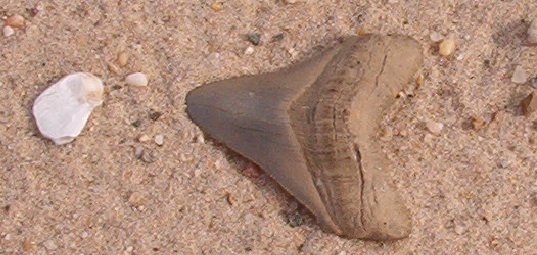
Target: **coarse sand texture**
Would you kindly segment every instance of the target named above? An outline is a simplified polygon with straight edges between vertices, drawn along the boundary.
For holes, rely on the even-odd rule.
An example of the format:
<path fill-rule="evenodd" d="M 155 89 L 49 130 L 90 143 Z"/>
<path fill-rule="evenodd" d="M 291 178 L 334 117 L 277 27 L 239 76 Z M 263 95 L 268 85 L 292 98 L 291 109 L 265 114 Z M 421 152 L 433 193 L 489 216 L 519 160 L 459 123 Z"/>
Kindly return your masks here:
<path fill-rule="evenodd" d="M 537 249 L 537 117 L 534 106 L 537 80 L 537 48 L 533 42 L 533 23 L 537 16 L 537 2 L 533 0 L 502 1 L 436 0 L 427 1 L 317 0 L 248 0 L 70 1 L 0 0 L 0 254 L 328 254 L 534 254 Z M 344 238 L 322 230 L 318 217 L 269 176 L 267 172 L 199 128 L 187 113 L 186 98 L 188 93 L 207 84 L 239 77 L 265 74 L 298 64 L 338 45 L 346 37 L 368 35 L 402 35 L 413 38 L 423 50 L 423 64 L 381 116 L 376 133 L 379 155 L 384 155 L 390 170 L 386 174 L 409 212 L 412 228 L 409 236 L 398 241 L 378 242 Z M 93 109 L 83 129 L 73 141 L 59 146 L 41 134 L 31 109 L 37 97 L 61 78 L 77 72 L 91 73 L 103 82 L 103 103 Z"/>

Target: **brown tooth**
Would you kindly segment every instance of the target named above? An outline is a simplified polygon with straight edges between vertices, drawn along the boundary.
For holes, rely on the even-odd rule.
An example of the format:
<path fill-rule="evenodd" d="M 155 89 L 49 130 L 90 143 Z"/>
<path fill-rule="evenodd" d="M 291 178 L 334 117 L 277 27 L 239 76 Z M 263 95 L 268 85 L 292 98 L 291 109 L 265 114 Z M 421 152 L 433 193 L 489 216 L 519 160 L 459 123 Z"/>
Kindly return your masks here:
<path fill-rule="evenodd" d="M 359 37 L 349 37 L 337 46 L 298 64 L 270 73 L 224 80 L 200 87 L 190 92 L 186 97 L 187 110 L 193 121 L 205 132 L 256 163 L 290 193 L 314 213 L 323 229 L 348 238 L 380 240 L 390 240 L 403 238 L 409 235 L 411 227 L 410 215 L 389 177 L 390 163 L 381 150 L 377 131 L 386 111 L 393 103 L 399 91 L 410 82 L 423 61 L 422 50 L 418 43 L 409 37 L 396 35 L 392 36 L 368 35 Z"/>

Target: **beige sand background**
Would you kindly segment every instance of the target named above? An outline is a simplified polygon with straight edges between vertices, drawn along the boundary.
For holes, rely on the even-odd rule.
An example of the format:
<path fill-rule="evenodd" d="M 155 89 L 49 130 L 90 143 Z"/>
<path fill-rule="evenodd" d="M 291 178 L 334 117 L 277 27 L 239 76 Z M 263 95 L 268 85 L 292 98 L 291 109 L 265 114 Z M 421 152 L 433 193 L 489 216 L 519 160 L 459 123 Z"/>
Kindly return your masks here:
<path fill-rule="evenodd" d="M 532 90 L 531 86 L 511 84 L 510 77 L 515 65 L 520 65 L 532 75 L 537 75 L 537 48 L 525 46 L 524 35 L 530 19 L 537 16 L 537 2 L 532 0 L 490 1 L 350 1 L 309 1 L 293 4 L 272 0 L 223 0 L 223 9 L 217 12 L 209 7 L 214 2 L 197 0 L 122 1 L 0 0 L 0 17 L 18 13 L 27 19 L 26 28 L 0 41 L 0 254 L 391 254 L 537 254 L 537 114 L 523 117 L 516 105 Z M 427 75 L 424 85 L 398 100 L 383 125 L 383 129 L 392 129 L 393 135 L 380 140 L 395 169 L 393 177 L 412 212 L 414 228 L 409 239 L 385 243 L 343 239 L 321 231 L 310 214 L 265 175 L 257 176 L 251 164 L 201 133 L 185 113 L 184 97 L 187 92 L 204 83 L 236 76 L 270 71 L 302 59 L 320 46 L 326 47 L 335 43 L 340 36 L 356 34 L 359 30 L 383 34 L 400 33 L 415 37 L 424 47 L 426 59 L 422 72 Z M 103 79 L 106 86 L 105 104 L 94 111 L 83 133 L 71 144 L 59 147 L 39 135 L 31 115 L 32 100 L 48 86 L 63 76 L 76 71 L 89 71 Z M 451 59 L 440 58 L 430 38 L 432 32 L 454 35 L 458 43 L 457 50 Z M 125 85 L 124 76 L 135 71 L 142 71 L 150 77 L 149 88 L 133 88 Z M 252 32 L 260 32 L 262 43 L 249 55 L 243 53 L 251 45 L 243 36 Z M 106 62 L 116 63 L 117 54 L 123 51 L 130 56 L 128 64 L 113 73 Z M 439 136 L 431 135 L 424 126 L 428 120 L 443 123 L 445 127 Z M 165 137 L 163 146 L 136 140 L 144 134 L 152 137 L 161 133 Z M 478 131 L 467 126 L 472 116 L 483 117 L 488 124 Z M 152 155 L 142 160 L 135 157 L 136 148 Z M 271 43 L 271 36 L 284 32 L 283 40 Z"/>

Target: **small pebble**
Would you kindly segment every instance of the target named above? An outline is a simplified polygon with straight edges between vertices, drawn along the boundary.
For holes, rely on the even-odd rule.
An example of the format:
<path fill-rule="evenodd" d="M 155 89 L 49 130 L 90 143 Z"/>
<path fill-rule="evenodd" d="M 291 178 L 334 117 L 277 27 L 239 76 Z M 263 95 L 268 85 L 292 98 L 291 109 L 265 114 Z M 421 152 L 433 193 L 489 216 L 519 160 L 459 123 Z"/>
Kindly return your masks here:
<path fill-rule="evenodd" d="M 120 69 L 119 68 L 117 65 L 109 61 L 107 61 L 107 66 L 109 70 L 110 71 L 116 74 L 119 73 Z"/>
<path fill-rule="evenodd" d="M 445 57 L 450 56 L 455 50 L 455 40 L 452 38 L 445 38 L 439 45 L 439 54 Z"/>
<path fill-rule="evenodd" d="M 280 41 L 284 39 L 285 35 L 284 33 L 279 33 L 273 36 L 271 41 L 274 42 Z"/>
<path fill-rule="evenodd" d="M 122 51 L 122 52 L 119 53 L 117 59 L 117 63 L 122 67 L 127 65 L 129 58 L 129 56 L 127 52 Z"/>
<path fill-rule="evenodd" d="M 214 164 L 215 169 L 219 170 L 220 169 L 222 168 L 222 163 L 220 159 L 219 159 L 215 161 Z"/>
<path fill-rule="evenodd" d="M 226 192 L 226 195 L 225 193 L 226 200 L 229 205 L 233 205 L 234 204 L 234 200 L 235 200 L 231 193 L 230 192 Z"/>
<path fill-rule="evenodd" d="M 242 171 L 242 175 L 246 176 L 246 177 L 254 179 L 259 178 L 262 174 L 258 167 L 255 163 L 249 161 L 245 163 L 245 164 Z"/>
<path fill-rule="evenodd" d="M 288 224 L 293 228 L 300 226 L 303 224 L 303 220 L 301 216 L 297 211 L 293 211 L 287 215 Z"/>
<path fill-rule="evenodd" d="M 477 131 L 478 130 L 482 129 L 485 125 L 486 124 L 485 120 L 482 117 L 478 116 L 474 116 L 476 117 L 472 117 L 472 125 L 473 129 Z"/>
<path fill-rule="evenodd" d="M 57 249 L 57 246 L 53 240 L 48 240 L 43 243 L 44 247 L 48 250 L 53 250 Z"/>
<path fill-rule="evenodd" d="M 218 1 L 216 2 L 215 2 L 211 5 L 211 9 L 216 12 L 218 12 L 222 10 L 223 8 L 223 3 Z"/>
<path fill-rule="evenodd" d="M 133 251 L 135 249 L 131 246 L 130 246 L 126 248 L 126 252 L 130 252 L 129 253 Z"/>
<path fill-rule="evenodd" d="M 39 5 L 35 5 L 37 6 L 31 8 L 27 8 L 27 11 L 30 13 L 31 17 L 34 17 L 38 15 L 40 11 L 44 10 L 43 9 L 42 6 L 38 4 Z"/>
<path fill-rule="evenodd" d="M 154 141 L 157 145 L 162 146 L 164 142 L 164 136 L 162 134 L 158 134 L 160 135 L 156 135 L 154 138 Z"/>
<path fill-rule="evenodd" d="M 529 115 L 537 110 L 537 92 L 533 92 L 530 94 L 524 99 L 520 102 L 520 106 L 522 111 L 524 114 L 524 115 L 529 116 Z"/>
<path fill-rule="evenodd" d="M 129 85 L 139 87 L 144 87 L 148 85 L 148 80 L 146 75 L 140 72 L 136 72 L 132 74 L 131 74 L 126 77 L 125 82 Z"/>
<path fill-rule="evenodd" d="M 193 157 L 189 154 L 182 153 L 179 155 L 179 159 L 183 162 L 189 162 L 193 160 Z"/>
<path fill-rule="evenodd" d="M 145 135 L 141 135 L 138 139 L 139 142 L 146 142 L 150 140 L 150 137 L 149 136 L 144 134 Z"/>
<path fill-rule="evenodd" d="M 425 78 L 423 74 L 419 74 L 416 78 L 415 82 L 417 87 L 419 87 L 423 85 L 425 80 Z"/>
<path fill-rule="evenodd" d="M 440 135 L 443 129 L 444 125 L 441 123 L 436 122 L 432 121 L 430 121 L 426 123 L 427 130 L 428 129 L 432 134 L 436 135 Z"/>
<path fill-rule="evenodd" d="M 139 146 L 136 146 L 134 149 L 134 153 L 136 158 L 141 158 L 143 154 L 144 150 L 143 147 Z"/>
<path fill-rule="evenodd" d="M 199 134 L 201 135 L 196 136 L 196 142 L 201 144 L 205 143 L 205 140 L 203 134 Z"/>
<path fill-rule="evenodd" d="M 153 121 L 157 121 L 163 114 L 163 113 L 158 111 L 152 110 L 151 111 L 149 115 L 150 119 Z"/>
<path fill-rule="evenodd" d="M 535 19 L 533 19 L 527 31 L 527 39 L 530 44 L 534 44 L 537 45 L 537 18 Z"/>
<path fill-rule="evenodd" d="M 298 56 L 298 52 L 293 48 L 289 48 L 291 49 L 288 49 L 288 53 L 290 54 L 292 58 L 294 58 Z"/>
<path fill-rule="evenodd" d="M 444 37 L 439 33 L 435 31 L 430 34 L 430 37 L 431 41 L 435 42 L 436 43 L 440 42 Z"/>
<path fill-rule="evenodd" d="M 251 34 L 247 34 L 247 38 L 249 42 L 256 46 L 260 44 L 261 35 L 258 33 L 249 33 Z"/>
<path fill-rule="evenodd" d="M 244 53 L 245 55 L 249 55 L 253 54 L 254 50 L 255 49 L 251 46 L 250 46 L 247 48 L 246 49 Z"/>
<path fill-rule="evenodd" d="M 25 26 L 25 18 L 22 16 L 18 14 L 14 14 L 6 19 L 5 22 L 5 23 L 7 26 L 11 26 L 12 28 L 23 29 Z"/>
<path fill-rule="evenodd" d="M 140 120 L 136 120 L 134 121 L 131 123 L 130 123 L 133 127 L 137 128 L 141 126 L 141 122 Z"/>
<path fill-rule="evenodd" d="M 464 226 L 460 225 L 455 225 L 454 229 L 455 233 L 457 233 L 459 235 L 463 234 L 466 230 L 466 228 Z"/>
<path fill-rule="evenodd" d="M 299 2 L 303 0 L 286 0 L 284 1 L 288 4 L 294 4 Z"/>
<path fill-rule="evenodd" d="M 194 176 L 197 178 L 200 177 L 203 172 L 202 169 L 198 168 L 196 168 L 194 172 Z"/>
<path fill-rule="evenodd" d="M 512 82 L 518 84 L 522 84 L 526 83 L 528 79 L 528 75 L 525 69 L 519 65 L 517 66 L 516 66 L 512 76 L 511 79 Z"/>
<path fill-rule="evenodd" d="M 432 145 L 434 140 L 434 135 L 428 133 L 426 134 L 425 134 L 424 138 L 424 142 L 429 145 Z"/>
<path fill-rule="evenodd" d="M 393 129 L 390 127 L 386 127 L 386 128 L 383 133 L 381 137 L 379 138 L 383 141 L 391 141 L 393 138 L 394 132 L 393 134 Z"/>
<path fill-rule="evenodd" d="M 7 37 L 12 36 L 15 32 L 11 26 L 7 25 L 3 28 L 3 33 L 5 37 Z"/>
<path fill-rule="evenodd" d="M 151 150 L 143 150 L 142 154 L 140 158 L 143 161 L 147 163 L 151 163 L 155 162 L 158 158 L 157 153 Z"/>
<path fill-rule="evenodd" d="M 23 250 L 27 252 L 31 251 L 32 250 L 33 250 L 34 245 L 30 239 L 25 239 L 23 242 Z"/>
<path fill-rule="evenodd" d="M 367 34 L 367 30 L 363 27 L 361 27 L 356 30 L 356 35 L 361 36 L 365 35 Z"/>

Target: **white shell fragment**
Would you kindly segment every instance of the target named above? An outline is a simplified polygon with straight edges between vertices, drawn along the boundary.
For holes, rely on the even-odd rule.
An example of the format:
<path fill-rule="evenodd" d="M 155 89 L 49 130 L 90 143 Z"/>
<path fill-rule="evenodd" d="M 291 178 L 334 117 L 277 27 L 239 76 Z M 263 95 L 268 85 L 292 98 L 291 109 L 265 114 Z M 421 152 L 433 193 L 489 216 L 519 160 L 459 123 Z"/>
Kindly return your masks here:
<path fill-rule="evenodd" d="M 132 74 L 131 74 L 126 77 L 125 82 L 129 85 L 133 86 L 144 87 L 148 85 L 148 79 L 146 75 L 140 72 L 136 72 Z"/>
<path fill-rule="evenodd" d="M 33 114 L 36 120 L 37 127 L 43 136 L 52 140 L 58 145 L 69 143 L 75 139 L 82 131 L 93 108 L 103 103 L 103 84 L 101 80 L 90 73 L 82 72 L 78 72 L 69 75 L 52 85 L 39 95 L 35 101 L 33 107 Z"/>

